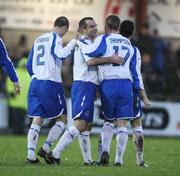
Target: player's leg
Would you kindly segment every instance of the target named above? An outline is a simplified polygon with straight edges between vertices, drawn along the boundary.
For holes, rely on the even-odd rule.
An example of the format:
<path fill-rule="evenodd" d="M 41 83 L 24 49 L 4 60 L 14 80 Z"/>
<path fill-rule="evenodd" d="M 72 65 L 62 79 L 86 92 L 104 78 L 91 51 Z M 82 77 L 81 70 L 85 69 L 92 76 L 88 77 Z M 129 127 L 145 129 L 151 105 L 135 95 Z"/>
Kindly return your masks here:
<path fill-rule="evenodd" d="M 32 123 L 28 132 L 27 139 L 27 150 L 28 148 L 27 159 L 28 163 L 38 163 L 39 161 L 36 156 L 35 152 L 37 145 L 39 134 L 40 129 L 43 122 L 43 118 L 41 117 L 45 117 L 45 114 L 42 107 L 41 102 L 38 96 L 37 84 L 38 84 L 36 79 L 33 79 L 31 82 L 28 93 L 28 116 L 33 119 Z"/>
<path fill-rule="evenodd" d="M 142 127 L 141 122 L 141 118 L 138 118 L 134 119 L 130 122 L 133 129 L 133 141 L 135 146 L 136 152 L 136 161 L 138 166 L 147 167 L 147 164 L 145 164 L 143 156 L 144 148 L 144 139 Z"/>
<path fill-rule="evenodd" d="M 133 119 L 130 120 L 130 123 L 133 129 L 133 139 L 136 151 L 136 161 L 138 166 L 142 166 L 145 167 L 147 166 L 144 161 L 143 155 L 144 145 L 144 139 L 142 127 L 141 120 L 142 113 L 142 109 L 140 97 L 138 92 L 134 90 L 133 91 Z"/>
<path fill-rule="evenodd" d="M 67 122 L 67 112 L 66 103 L 64 95 L 63 87 L 61 83 L 58 83 L 50 81 L 46 81 L 45 84 L 43 84 L 41 91 L 39 94 L 45 112 L 48 119 L 55 119 L 56 122 L 55 123 L 50 130 L 47 138 L 43 145 L 38 152 L 39 156 L 40 156 L 45 159 L 46 162 L 48 162 L 47 158 L 46 156 L 49 151 L 52 144 L 59 138 L 63 131 Z"/>
<path fill-rule="evenodd" d="M 114 125 L 114 124 L 115 123 L 106 121 L 103 126 L 101 130 L 101 132 L 98 136 L 98 161 L 97 159 L 98 164 L 103 165 L 109 164 L 107 163 L 109 162 L 103 161 L 103 162 L 101 161 L 102 155 L 102 154 L 106 156 L 103 156 L 105 158 L 109 158 L 109 156 L 108 156 L 110 152 L 111 143 L 113 135 Z M 102 164 L 105 163 L 106 163 L 106 164 Z"/>
<path fill-rule="evenodd" d="M 92 122 L 93 118 L 93 111 L 94 101 L 96 90 L 96 85 L 95 85 L 92 83 L 86 83 L 77 81 L 73 83 L 72 92 L 72 108 L 74 123 L 74 125 L 68 128 L 60 139 L 58 143 L 52 152 L 52 157 L 56 158 L 54 159 L 59 159 L 60 157 L 61 152 L 81 133 L 86 129 L 88 123 Z"/>
<path fill-rule="evenodd" d="M 119 91 L 119 97 L 121 97 L 119 100 L 119 101 L 116 106 L 115 116 L 117 120 L 116 121 L 117 130 L 116 141 L 116 148 L 115 165 L 117 166 L 121 166 L 123 163 L 123 158 L 128 140 L 127 124 L 128 120 L 132 118 L 133 116 L 133 99 L 132 88 L 132 84 L 130 81 L 126 80 L 120 80 L 119 83 L 121 86 L 121 91 Z"/>
<path fill-rule="evenodd" d="M 42 150 L 45 151 L 47 154 L 50 150 L 50 148 L 60 136 L 64 130 L 65 126 L 67 122 L 67 118 L 66 115 L 61 115 L 61 116 L 56 118 L 56 122 L 55 123 L 50 130 L 48 134 L 48 136 L 41 149 L 42 152 Z"/>
<path fill-rule="evenodd" d="M 93 164 L 93 162 L 91 152 L 91 147 L 90 136 L 90 132 L 92 127 L 92 123 L 88 123 L 87 128 L 81 133 L 80 134 L 78 137 L 78 139 L 81 151 L 84 161 L 84 165 L 89 165 Z"/>
<path fill-rule="evenodd" d="M 34 118 L 30 127 L 27 137 L 28 145 L 27 143 L 28 153 L 27 158 L 27 162 L 32 163 L 39 163 L 39 161 L 36 156 L 36 149 L 39 136 L 40 129 L 43 122 L 43 119 L 39 117 L 40 118 Z"/>
<path fill-rule="evenodd" d="M 128 140 L 127 124 L 127 120 L 122 120 L 118 119 L 117 122 L 117 127 L 116 142 L 116 148 L 115 163 L 113 163 L 117 166 L 121 166 L 123 163 L 123 158 L 125 151 Z"/>
<path fill-rule="evenodd" d="M 64 130 L 65 126 L 67 122 L 67 118 L 66 115 L 61 115 L 61 116 L 56 118 L 56 122 L 55 123 L 50 130 L 48 134 L 48 136 L 42 147 L 39 149 L 38 154 L 40 157 L 45 158 L 43 159 L 47 162 L 45 163 L 49 163 L 47 159 L 47 154 L 49 153 L 50 149 L 50 148 L 60 136 Z"/>
<path fill-rule="evenodd" d="M 92 126 L 92 122 L 89 122 L 86 127 L 85 131 L 81 132 L 79 136 L 78 135 L 78 139 L 81 151 L 84 161 L 84 165 L 90 165 L 94 164 L 94 163 L 92 159 L 91 152 L 91 148 L 90 137 L 89 137 Z M 86 85 L 90 86 L 88 90 L 90 91 L 88 97 L 91 97 L 88 101 L 84 102 L 84 110 L 87 109 L 91 110 L 91 115 L 93 116 L 94 107 L 94 101 L 96 94 L 96 87 L 93 85 L 85 83 Z M 77 107 L 76 99 L 74 98 L 73 102 L 76 106 Z M 73 109 L 73 114 L 75 115 L 79 112 L 74 110 Z M 84 95 L 80 93 L 79 96 L 79 98 L 83 96 L 81 95 L 85 96 Z M 89 121 L 92 121 L 92 117 Z M 75 108 L 76 107 L 72 108 L 75 109 Z M 82 106 L 81 109 L 82 111 Z M 86 103 L 86 107 L 85 105 Z"/>
<path fill-rule="evenodd" d="M 57 160 L 61 159 L 60 158 L 60 156 L 62 152 L 78 135 L 85 130 L 87 123 L 85 120 L 80 119 L 76 119 L 73 126 L 69 127 L 64 133 L 55 147 L 52 152 L 52 153 L 48 154 L 50 155 L 48 156 L 51 163 L 54 163 L 54 159 Z"/>
<path fill-rule="evenodd" d="M 107 152 L 109 155 L 110 151 L 111 143 L 113 135 L 114 125 L 114 123 L 110 121 L 106 121 L 103 126 L 101 131 L 102 145 L 102 154 Z"/>
<path fill-rule="evenodd" d="M 101 139 L 102 149 L 100 152 L 99 157 L 100 155 L 100 160 L 99 164 L 103 165 L 107 165 L 109 164 L 110 150 L 111 143 L 113 135 L 114 127 L 114 115 L 113 115 L 116 99 L 115 91 L 115 87 L 113 87 L 113 84 L 111 80 L 106 80 L 101 83 L 99 87 L 99 90 L 101 98 L 102 110 L 101 115 L 104 120 L 105 118 L 105 122 L 102 128 L 101 133 Z"/>

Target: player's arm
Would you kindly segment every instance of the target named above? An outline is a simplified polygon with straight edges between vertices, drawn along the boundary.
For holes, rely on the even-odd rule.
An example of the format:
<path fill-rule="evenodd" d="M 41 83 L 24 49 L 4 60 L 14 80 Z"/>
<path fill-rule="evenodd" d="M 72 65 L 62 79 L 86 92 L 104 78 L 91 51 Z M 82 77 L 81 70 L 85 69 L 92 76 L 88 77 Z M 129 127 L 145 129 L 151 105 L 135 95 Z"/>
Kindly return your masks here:
<path fill-rule="evenodd" d="M 70 56 L 76 45 L 76 39 L 73 39 L 64 47 L 63 48 L 61 42 L 55 33 L 53 33 L 53 40 L 51 48 L 51 54 L 52 54 L 54 58 L 62 60 L 66 59 L 69 55 Z"/>
<path fill-rule="evenodd" d="M 133 81 L 133 86 L 135 90 L 139 91 L 141 98 L 146 108 L 150 107 L 150 102 L 146 94 L 146 93 L 143 82 L 142 78 L 141 69 L 141 56 L 139 51 L 138 48 L 135 48 L 134 50 L 135 52 L 131 61 L 131 63 L 130 67 L 132 75 Z"/>
<path fill-rule="evenodd" d="M 32 76 L 33 74 L 32 64 L 33 60 L 34 50 L 34 44 L 30 51 L 27 62 L 26 67 L 29 75 Z"/>
<path fill-rule="evenodd" d="M 120 64 L 124 63 L 124 59 L 121 57 L 115 54 L 114 55 L 107 57 L 93 58 L 89 58 L 88 60 L 86 56 L 86 59 L 87 65 L 92 66 L 102 65 L 109 64 Z"/>
<path fill-rule="evenodd" d="M 81 39 L 77 41 L 77 45 L 81 48 L 83 55 L 87 55 L 89 57 L 93 58 L 97 58 L 103 56 L 105 54 L 107 46 L 106 41 L 106 37 L 108 37 L 108 35 L 104 35 L 106 34 L 102 35 L 101 35 L 96 38 L 94 42 L 94 43 L 88 45 L 81 40 Z"/>
<path fill-rule="evenodd" d="M 146 94 L 145 89 L 140 89 L 139 93 L 140 93 L 141 98 L 145 106 L 145 108 L 149 108 L 150 106 L 150 102 Z"/>
<path fill-rule="evenodd" d="M 144 89 L 144 85 L 142 80 L 141 69 L 141 57 L 138 49 L 136 48 L 134 48 L 134 53 L 131 59 L 130 64 L 130 68 L 131 74 L 133 81 L 133 88 L 138 91 L 141 89 Z"/>
<path fill-rule="evenodd" d="M 119 57 L 119 56 L 114 54 L 114 55 L 107 57 L 102 57 L 104 54 L 106 50 L 106 37 L 109 35 L 102 35 L 98 37 L 97 38 L 93 44 L 88 45 L 82 40 L 78 40 L 77 45 L 81 48 L 82 54 L 83 54 L 86 61 L 89 66 L 94 66 L 108 64 L 120 64 L 124 62 L 123 58 Z"/>
<path fill-rule="evenodd" d="M 13 82 L 16 95 L 20 93 L 20 86 L 18 80 L 18 79 L 14 66 L 9 57 L 6 49 L 4 44 L 2 40 L 0 38 L 0 65 L 1 65 L 3 70 L 9 77 L 12 82 Z"/>

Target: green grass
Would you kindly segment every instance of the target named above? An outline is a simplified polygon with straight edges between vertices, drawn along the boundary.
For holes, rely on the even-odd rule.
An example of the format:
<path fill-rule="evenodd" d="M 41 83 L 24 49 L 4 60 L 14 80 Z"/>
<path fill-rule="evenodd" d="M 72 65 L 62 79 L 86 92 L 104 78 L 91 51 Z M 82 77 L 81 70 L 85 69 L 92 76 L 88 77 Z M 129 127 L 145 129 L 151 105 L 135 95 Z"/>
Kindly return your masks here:
<path fill-rule="evenodd" d="M 130 136 L 124 159 L 124 167 L 114 167 L 113 163 L 115 147 L 115 140 L 113 140 L 111 151 L 110 166 L 106 167 L 101 167 L 95 166 L 91 167 L 83 166 L 83 162 L 77 140 L 74 141 L 63 153 L 61 157 L 62 162 L 60 166 L 49 166 L 45 164 L 41 159 L 42 164 L 38 166 L 30 166 L 25 163 L 26 155 L 26 136 L 0 136 L 0 176 L 52 176 L 113 176 L 180 176 L 180 140 L 177 138 L 145 138 L 145 158 L 150 168 L 138 168 L 135 164 L 135 154 L 134 147 L 132 142 L 132 138 Z M 97 137 L 93 135 L 92 140 L 92 152 L 94 160 L 97 158 Z M 45 136 L 40 136 L 40 139 L 38 147 L 39 148 L 45 139 Z"/>

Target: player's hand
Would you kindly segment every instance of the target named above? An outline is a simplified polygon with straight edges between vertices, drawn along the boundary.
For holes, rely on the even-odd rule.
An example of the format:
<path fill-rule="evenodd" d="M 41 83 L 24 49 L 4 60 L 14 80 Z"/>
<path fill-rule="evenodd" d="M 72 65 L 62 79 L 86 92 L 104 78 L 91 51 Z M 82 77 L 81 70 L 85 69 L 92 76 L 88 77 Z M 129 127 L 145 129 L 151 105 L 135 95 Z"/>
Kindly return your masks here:
<path fill-rule="evenodd" d="M 81 31 L 80 28 L 76 28 L 78 29 L 75 31 L 74 37 L 75 39 L 79 39 L 81 35 Z"/>
<path fill-rule="evenodd" d="M 20 90 L 21 88 L 19 82 L 15 82 L 13 83 L 14 85 L 15 94 L 18 95 L 20 94 Z"/>
<path fill-rule="evenodd" d="M 142 100 L 144 104 L 145 108 L 150 108 L 150 104 L 151 106 L 149 99 L 146 97 L 145 96 Z"/>
<path fill-rule="evenodd" d="M 120 64 L 120 65 L 124 63 L 124 58 L 121 57 L 115 54 L 111 56 L 111 60 L 112 64 Z"/>

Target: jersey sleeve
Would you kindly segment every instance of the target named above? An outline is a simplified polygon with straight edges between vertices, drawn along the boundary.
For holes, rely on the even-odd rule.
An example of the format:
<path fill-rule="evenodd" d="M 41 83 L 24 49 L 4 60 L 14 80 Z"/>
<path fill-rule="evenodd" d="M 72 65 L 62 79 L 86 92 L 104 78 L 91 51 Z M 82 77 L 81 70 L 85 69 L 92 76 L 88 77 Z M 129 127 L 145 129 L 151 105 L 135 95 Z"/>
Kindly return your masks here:
<path fill-rule="evenodd" d="M 100 57 L 104 55 L 106 51 L 107 46 L 106 42 L 106 38 L 109 36 L 107 34 L 103 34 L 103 35 L 98 36 L 95 41 L 95 42 L 89 45 L 85 45 L 85 44 L 83 45 L 82 50 L 84 54 L 90 57 Z"/>
<path fill-rule="evenodd" d="M 65 47 L 62 46 L 62 42 L 58 36 L 57 38 L 57 36 L 54 32 L 53 35 L 53 40 L 51 48 L 51 53 L 54 58 L 57 59 L 63 60 L 69 56 L 70 56 L 76 45 L 76 39 L 72 39 Z"/>
<path fill-rule="evenodd" d="M 130 68 L 132 75 L 133 81 L 133 85 L 134 89 L 138 90 L 143 89 L 144 89 L 144 86 L 142 78 L 141 69 L 141 56 L 138 48 L 135 47 L 134 50 L 134 54 L 131 61 Z"/>
<path fill-rule="evenodd" d="M 86 62 L 91 59 L 92 59 L 92 58 L 85 54 L 87 50 L 86 49 L 88 45 L 83 39 L 79 39 L 77 42 L 77 47 L 79 47 L 82 54 Z"/>
<path fill-rule="evenodd" d="M 32 76 L 33 74 L 32 64 L 34 51 L 34 44 L 32 48 L 30 51 L 27 62 L 26 67 L 29 75 Z"/>
<path fill-rule="evenodd" d="M 0 38 L 0 65 L 5 73 L 7 74 L 12 82 L 18 82 L 18 79 L 14 66 L 9 57 L 6 49 L 4 44 L 2 40 Z"/>

